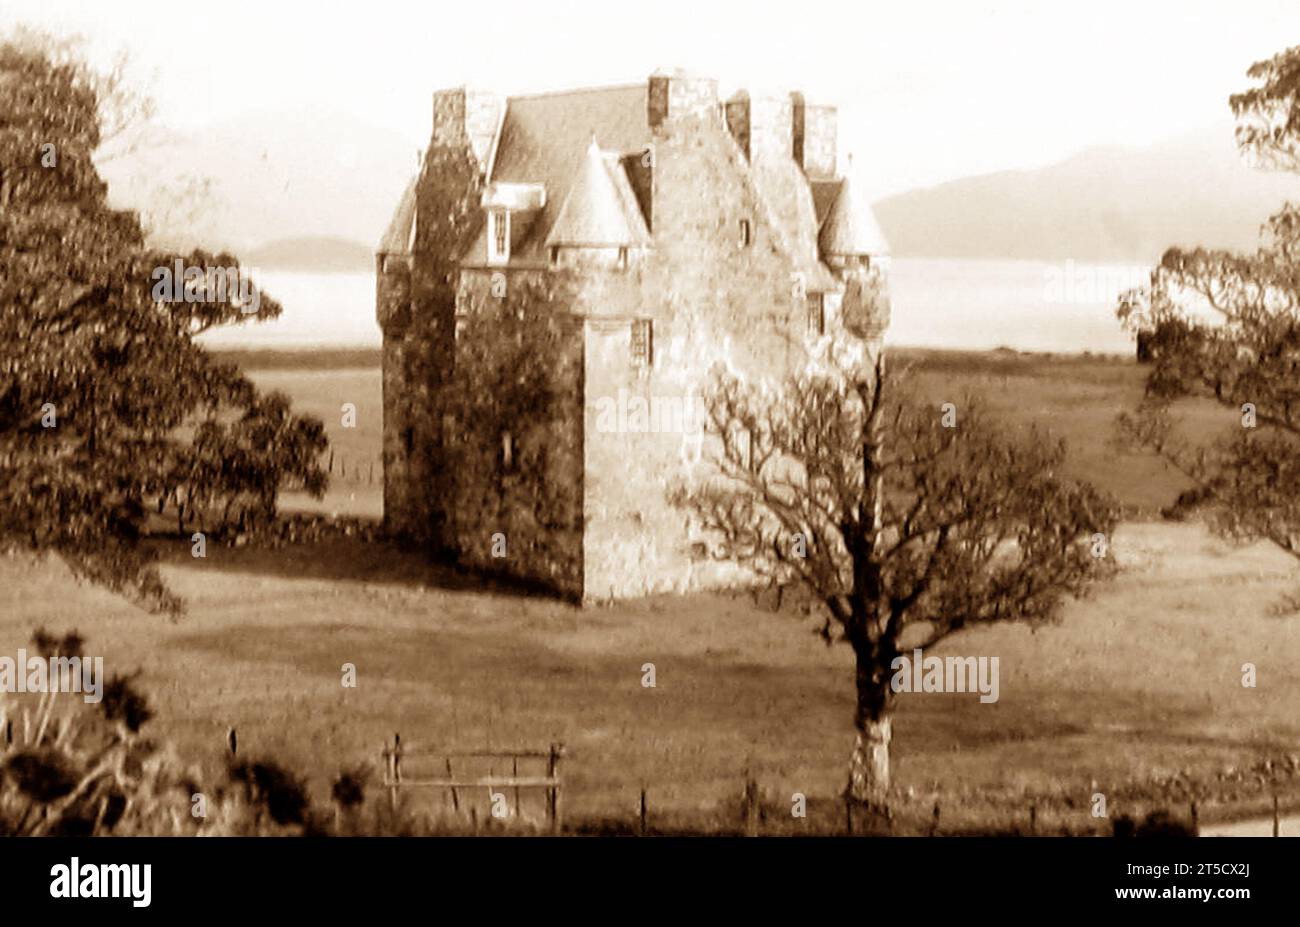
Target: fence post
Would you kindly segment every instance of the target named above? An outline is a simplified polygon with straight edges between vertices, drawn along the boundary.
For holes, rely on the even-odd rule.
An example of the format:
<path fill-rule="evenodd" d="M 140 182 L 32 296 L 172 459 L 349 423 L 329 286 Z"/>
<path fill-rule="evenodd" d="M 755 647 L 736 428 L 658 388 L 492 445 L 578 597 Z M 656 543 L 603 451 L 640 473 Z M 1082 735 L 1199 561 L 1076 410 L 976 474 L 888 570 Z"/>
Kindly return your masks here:
<path fill-rule="evenodd" d="M 562 743 L 552 742 L 550 746 L 547 775 L 554 783 L 550 788 L 549 800 L 552 831 L 557 834 L 561 832 L 561 802 L 560 787 L 558 779 L 558 766 L 564 752 Z"/>
<path fill-rule="evenodd" d="M 847 836 L 853 836 L 853 799 L 847 790 L 845 791 L 844 798 L 846 817 L 846 826 Z"/>
<path fill-rule="evenodd" d="M 647 805 L 646 790 L 643 786 L 640 791 L 639 814 L 639 832 L 641 836 L 645 836 L 647 829 Z"/>
<path fill-rule="evenodd" d="M 453 806 L 453 810 L 457 815 L 459 812 L 458 789 L 454 786 L 450 788 Z M 445 766 L 448 779 L 454 780 L 450 755 L 445 758 Z"/>
<path fill-rule="evenodd" d="M 929 836 L 935 836 L 939 827 L 940 818 L 941 812 L 939 800 L 936 800 L 933 811 L 932 823 Z"/>
<path fill-rule="evenodd" d="M 752 774 L 747 773 L 744 790 L 743 812 L 744 818 L 745 836 L 758 837 L 758 785 Z"/>
<path fill-rule="evenodd" d="M 1280 836 L 1279 800 L 1276 791 L 1274 791 L 1273 798 L 1273 819 L 1272 836 L 1276 838 Z"/>
<path fill-rule="evenodd" d="M 1190 805 L 1192 832 L 1197 836 L 1199 836 L 1199 811 L 1197 803 L 1194 799 Z"/>
<path fill-rule="evenodd" d="M 395 734 L 393 748 L 389 758 L 390 804 L 392 810 L 396 811 L 398 800 L 398 785 L 400 778 L 399 756 L 400 752 L 400 734 Z"/>
<path fill-rule="evenodd" d="M 1036 836 L 1037 813 L 1036 804 L 1031 804 L 1030 809 L 1029 831 L 1031 836 Z"/>

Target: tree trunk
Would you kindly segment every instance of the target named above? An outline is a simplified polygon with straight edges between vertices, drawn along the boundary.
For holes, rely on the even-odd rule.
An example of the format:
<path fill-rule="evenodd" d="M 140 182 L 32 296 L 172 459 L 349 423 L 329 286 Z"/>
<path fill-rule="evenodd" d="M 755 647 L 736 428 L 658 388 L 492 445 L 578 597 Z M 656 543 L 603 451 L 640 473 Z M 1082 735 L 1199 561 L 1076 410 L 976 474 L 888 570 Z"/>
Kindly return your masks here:
<path fill-rule="evenodd" d="M 850 799 L 864 804 L 874 811 L 887 810 L 890 781 L 890 746 L 892 738 L 892 703 L 888 672 L 872 668 L 873 661 L 860 655 L 856 675 L 857 697 L 855 716 L 856 741 L 850 764 L 848 795 Z"/>

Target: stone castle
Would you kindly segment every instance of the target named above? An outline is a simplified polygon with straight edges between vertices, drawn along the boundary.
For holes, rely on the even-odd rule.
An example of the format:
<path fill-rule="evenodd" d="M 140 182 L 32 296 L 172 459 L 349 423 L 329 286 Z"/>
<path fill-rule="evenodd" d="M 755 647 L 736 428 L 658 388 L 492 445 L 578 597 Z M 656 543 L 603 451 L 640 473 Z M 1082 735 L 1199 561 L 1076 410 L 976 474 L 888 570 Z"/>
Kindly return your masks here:
<path fill-rule="evenodd" d="M 378 250 L 377 316 L 383 332 L 384 510 L 387 530 L 451 552 L 467 565 L 501 571 L 585 601 L 703 588 L 734 580 L 708 561 L 690 519 L 666 499 L 673 482 L 702 476 L 699 394 L 718 361 L 746 375 L 780 378 L 805 363 L 809 347 L 844 326 L 877 347 L 889 315 L 877 284 L 888 267 L 887 247 L 867 203 L 839 172 L 836 108 L 806 102 L 802 95 L 718 97 L 716 80 L 660 71 L 643 84 L 508 98 L 461 88 L 434 93 L 432 140 Z M 466 319 L 525 284 L 562 276 L 570 282 L 562 302 L 548 308 L 558 323 L 546 362 L 567 411 L 550 421 L 501 422 L 498 451 L 470 459 L 452 456 L 466 428 L 464 396 L 453 396 L 456 366 L 474 363 L 493 345 L 466 342 L 491 336 L 465 326 Z M 547 458 L 542 472 L 524 465 L 530 448 Z"/>

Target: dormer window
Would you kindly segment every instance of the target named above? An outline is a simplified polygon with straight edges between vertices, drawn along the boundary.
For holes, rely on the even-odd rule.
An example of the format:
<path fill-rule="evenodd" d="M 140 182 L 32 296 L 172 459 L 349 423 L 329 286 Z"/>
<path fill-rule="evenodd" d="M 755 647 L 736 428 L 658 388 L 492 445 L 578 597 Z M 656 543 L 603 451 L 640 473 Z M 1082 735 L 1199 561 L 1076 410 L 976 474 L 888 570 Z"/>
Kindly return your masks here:
<path fill-rule="evenodd" d="M 503 264 L 508 262 L 510 239 L 509 228 L 510 222 L 509 211 L 505 209 L 493 208 L 488 211 L 488 262 L 492 264 Z"/>

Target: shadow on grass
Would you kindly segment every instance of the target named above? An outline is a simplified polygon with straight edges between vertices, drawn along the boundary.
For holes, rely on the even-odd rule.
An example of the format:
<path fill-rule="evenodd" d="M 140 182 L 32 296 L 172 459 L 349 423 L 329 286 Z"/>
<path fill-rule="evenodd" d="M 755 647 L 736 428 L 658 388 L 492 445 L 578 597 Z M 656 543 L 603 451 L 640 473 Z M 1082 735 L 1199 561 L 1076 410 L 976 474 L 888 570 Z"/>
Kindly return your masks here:
<path fill-rule="evenodd" d="M 516 579 L 498 574 L 466 568 L 448 555 L 441 555 L 412 545 L 386 540 L 367 541 L 361 538 L 332 538 L 320 541 L 268 546 L 233 547 L 210 543 L 201 567 L 206 571 L 253 574 L 277 578 L 400 585 L 405 587 L 471 592 L 573 603 L 574 599 L 541 582 Z M 188 570 L 196 566 L 189 539 L 156 537 L 151 543 L 164 565 Z"/>

